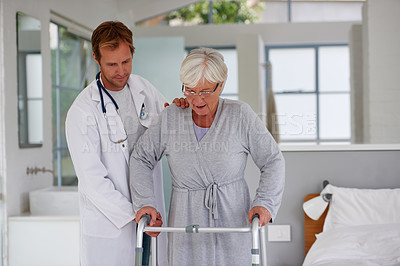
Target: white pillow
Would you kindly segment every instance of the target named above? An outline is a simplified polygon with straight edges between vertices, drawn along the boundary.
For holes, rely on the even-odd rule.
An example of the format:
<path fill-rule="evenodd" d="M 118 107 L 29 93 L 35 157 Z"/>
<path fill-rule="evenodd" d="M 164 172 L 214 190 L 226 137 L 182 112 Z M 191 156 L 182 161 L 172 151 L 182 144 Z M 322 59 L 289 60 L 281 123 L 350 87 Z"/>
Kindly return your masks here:
<path fill-rule="evenodd" d="M 361 189 L 336 187 L 329 184 L 325 188 L 321 193 L 332 193 L 332 198 L 330 202 L 329 209 L 324 225 L 323 231 L 325 232 L 330 229 L 348 226 L 379 224 L 400 223 L 400 189 Z"/>

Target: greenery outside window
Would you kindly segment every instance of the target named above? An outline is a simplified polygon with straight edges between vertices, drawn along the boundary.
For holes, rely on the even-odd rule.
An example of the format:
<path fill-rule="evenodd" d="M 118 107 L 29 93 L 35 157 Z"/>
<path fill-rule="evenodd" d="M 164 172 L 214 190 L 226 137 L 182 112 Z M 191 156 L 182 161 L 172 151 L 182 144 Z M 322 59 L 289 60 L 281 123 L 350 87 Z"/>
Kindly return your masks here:
<path fill-rule="evenodd" d="M 256 22 L 264 8 L 264 3 L 261 1 L 254 1 L 236 0 L 234 1 L 200 1 L 166 13 L 144 20 L 138 22 L 136 26 L 152 26 L 157 25 L 180 26 L 189 26 L 205 24 L 219 24 L 238 23 L 251 24 Z"/>

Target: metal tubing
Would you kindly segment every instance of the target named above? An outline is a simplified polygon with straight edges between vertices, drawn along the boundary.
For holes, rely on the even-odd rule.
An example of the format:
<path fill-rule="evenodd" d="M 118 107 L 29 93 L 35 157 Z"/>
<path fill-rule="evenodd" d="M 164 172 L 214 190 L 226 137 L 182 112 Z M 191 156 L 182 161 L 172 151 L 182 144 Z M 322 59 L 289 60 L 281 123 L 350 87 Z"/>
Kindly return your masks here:
<path fill-rule="evenodd" d="M 143 232 L 145 231 L 145 227 L 150 221 L 151 217 L 149 215 L 145 215 L 143 216 L 142 216 L 138 224 L 137 233 L 137 243 L 136 247 L 138 248 L 142 248 L 143 236 Z"/>
<path fill-rule="evenodd" d="M 179 232 L 183 233 L 185 232 L 185 228 L 166 227 L 145 227 L 144 231 L 147 232 L 168 232 L 179 233 Z"/>
<path fill-rule="evenodd" d="M 261 246 L 261 260 L 262 266 L 267 266 L 267 248 L 266 250 L 267 237 L 266 226 L 264 226 L 260 228 Z"/>
<path fill-rule="evenodd" d="M 262 266 L 267 266 L 266 238 L 265 226 L 261 227 L 259 225 L 259 217 L 254 215 L 251 228 L 233 228 L 211 227 L 207 227 L 201 228 L 196 225 L 188 226 L 196 229 L 192 231 L 186 229 L 189 227 L 150 227 L 146 226 L 150 221 L 150 215 L 144 215 L 139 222 L 137 230 L 137 240 L 136 255 L 135 266 L 141 266 L 143 249 L 142 247 L 143 235 L 144 232 L 161 232 L 184 233 L 243 233 L 252 232 L 252 266 L 260 266 L 260 254 Z M 151 248 L 152 260 L 152 266 L 157 266 L 157 238 L 152 238 Z M 261 249 L 260 246 L 260 241 L 261 243 Z"/>
<path fill-rule="evenodd" d="M 142 266 L 142 262 L 143 250 L 139 251 L 141 250 L 136 250 L 135 253 L 135 266 Z"/>
<path fill-rule="evenodd" d="M 251 228 L 252 236 L 252 248 L 251 253 L 252 251 L 252 266 L 256 266 L 260 265 L 260 257 L 259 238 L 259 218 L 257 217 L 253 217 Z"/>
<path fill-rule="evenodd" d="M 204 227 L 202 228 L 198 228 L 198 233 L 225 233 L 229 232 L 234 233 L 242 233 L 251 232 L 251 228 L 231 228 L 211 227 Z M 147 232 L 171 232 L 180 233 L 178 232 L 185 233 L 186 231 L 186 227 L 145 227 L 144 231 Z"/>
<path fill-rule="evenodd" d="M 157 250 L 157 238 L 155 237 L 151 237 L 151 265 L 153 266 L 157 266 L 158 263 L 157 262 L 158 257 Z"/>
<path fill-rule="evenodd" d="M 148 215 L 143 215 L 140 220 L 138 224 L 137 231 L 137 236 L 136 234 L 137 241 L 135 253 L 135 266 L 142 266 L 143 246 L 142 247 L 143 239 L 143 234 L 145 227 L 150 221 L 151 217 Z"/>

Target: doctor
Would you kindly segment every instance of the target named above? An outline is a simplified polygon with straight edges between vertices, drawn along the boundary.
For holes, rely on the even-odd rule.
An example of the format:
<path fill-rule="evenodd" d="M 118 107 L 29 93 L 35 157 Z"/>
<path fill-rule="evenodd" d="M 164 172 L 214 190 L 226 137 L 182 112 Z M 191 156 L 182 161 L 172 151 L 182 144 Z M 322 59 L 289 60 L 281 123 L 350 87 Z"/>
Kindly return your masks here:
<path fill-rule="evenodd" d="M 129 162 L 130 154 L 136 141 L 146 130 L 154 119 L 163 110 L 166 99 L 146 80 L 139 76 L 131 74 L 134 49 L 131 31 L 122 22 L 108 21 L 98 26 L 94 31 L 91 39 L 94 59 L 100 67 L 100 71 L 95 80 L 88 85 L 77 97 L 68 112 L 66 120 L 66 135 L 68 146 L 78 179 L 78 186 L 80 198 L 80 224 L 81 228 L 80 247 L 80 266 L 133 266 L 135 261 L 136 229 L 135 214 L 132 207 L 129 185 Z M 157 200 L 158 210 L 164 212 L 164 201 L 161 164 L 154 168 L 153 175 Z M 159 236 L 159 257 L 160 265 L 167 265 L 166 247 L 166 233 Z M 159 218 L 154 225 L 161 226 L 162 222 Z M 165 218 L 165 213 L 160 214 Z"/>

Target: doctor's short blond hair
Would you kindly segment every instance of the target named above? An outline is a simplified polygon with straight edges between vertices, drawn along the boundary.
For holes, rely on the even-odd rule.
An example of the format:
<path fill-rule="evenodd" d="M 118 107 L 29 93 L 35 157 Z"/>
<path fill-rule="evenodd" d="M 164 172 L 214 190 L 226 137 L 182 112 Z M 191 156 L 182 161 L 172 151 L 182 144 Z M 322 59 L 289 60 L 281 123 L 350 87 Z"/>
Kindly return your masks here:
<path fill-rule="evenodd" d="M 135 48 L 133 45 L 133 34 L 131 30 L 125 25 L 121 22 L 117 21 L 107 21 L 100 24 L 93 32 L 91 39 L 93 52 L 97 60 L 100 60 L 101 57 L 100 48 L 107 47 L 114 49 L 118 48 L 121 41 L 126 42 L 130 48 L 132 55 L 134 52 Z"/>
<path fill-rule="evenodd" d="M 202 47 L 195 49 L 191 50 L 182 63 L 180 71 L 180 78 L 183 84 L 189 87 L 194 88 L 201 81 L 205 79 L 212 83 L 220 83 L 226 81 L 228 72 L 226 64 L 225 64 L 223 55 L 215 49 Z"/>

